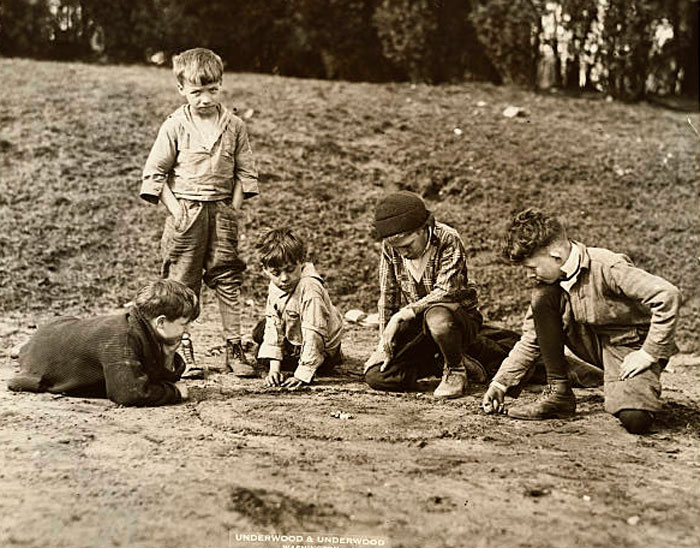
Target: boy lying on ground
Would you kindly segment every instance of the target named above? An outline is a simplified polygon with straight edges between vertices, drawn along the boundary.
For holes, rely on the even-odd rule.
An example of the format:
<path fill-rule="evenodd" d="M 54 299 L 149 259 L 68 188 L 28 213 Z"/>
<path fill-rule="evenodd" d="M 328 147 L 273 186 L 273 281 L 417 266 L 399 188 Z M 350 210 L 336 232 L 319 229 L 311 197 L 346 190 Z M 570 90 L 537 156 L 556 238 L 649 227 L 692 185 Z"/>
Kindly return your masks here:
<path fill-rule="evenodd" d="M 183 382 L 178 382 L 185 367 L 184 361 L 176 351 L 188 326 L 199 314 L 198 297 L 185 285 L 172 280 L 158 280 L 147 285 L 138 291 L 132 307 L 125 313 L 83 319 L 63 317 L 41 327 L 19 351 L 20 372 L 8 381 L 8 389 L 15 391 L 46 392 L 83 397 L 106 397 L 118 404 L 129 406 L 153 406 L 176 403 L 188 396 Z"/>

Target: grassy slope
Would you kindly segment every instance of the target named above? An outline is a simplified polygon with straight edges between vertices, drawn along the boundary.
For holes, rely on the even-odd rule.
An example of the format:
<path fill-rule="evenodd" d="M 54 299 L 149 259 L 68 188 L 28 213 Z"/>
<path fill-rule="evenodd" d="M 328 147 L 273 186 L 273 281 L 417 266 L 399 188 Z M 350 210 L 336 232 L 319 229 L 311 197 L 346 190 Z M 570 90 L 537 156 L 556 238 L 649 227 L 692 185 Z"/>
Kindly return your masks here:
<path fill-rule="evenodd" d="M 500 233 L 511 212 L 532 204 L 561 212 L 577 239 L 627 253 L 641 266 L 678 284 L 687 296 L 678 340 L 686 351 L 696 350 L 700 303 L 698 289 L 698 142 L 686 122 L 686 115 L 650 107 L 543 95 L 479 84 L 442 87 L 337 83 L 245 74 L 227 74 L 225 104 L 256 110 L 249 127 L 261 174 L 262 197 L 248 204 L 240 249 L 251 265 L 246 291 L 259 300 L 263 290 L 251 249 L 255 238 L 265 227 L 291 225 L 309 239 L 313 259 L 327 276 L 332 293 L 343 309 L 375 307 L 377 247 L 368 236 L 373 206 L 385 188 L 407 188 L 423 192 L 438 218 L 459 228 L 469 251 L 472 276 L 481 284 L 483 309 L 490 318 L 516 327 L 526 306 L 528 287 L 520 270 L 503 264 L 497 254 Z M 40 315 L 111 308 L 127 301 L 138 286 L 159 272 L 158 243 L 164 212 L 137 199 L 141 168 L 160 123 L 180 102 L 168 70 L 144 67 L 95 66 L 0 59 L 0 77 L 4 91 L 0 103 L 0 296 L 4 313 Z M 526 108 L 528 117 L 508 119 L 500 114 L 509 103 Z"/>

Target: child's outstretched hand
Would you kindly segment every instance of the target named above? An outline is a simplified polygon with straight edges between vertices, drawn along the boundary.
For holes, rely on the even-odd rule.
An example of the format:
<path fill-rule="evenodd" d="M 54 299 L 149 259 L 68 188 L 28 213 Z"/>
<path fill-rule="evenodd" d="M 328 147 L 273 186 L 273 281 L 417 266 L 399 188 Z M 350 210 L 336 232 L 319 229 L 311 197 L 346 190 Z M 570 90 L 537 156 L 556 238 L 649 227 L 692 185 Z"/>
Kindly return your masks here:
<path fill-rule="evenodd" d="M 624 380 L 635 376 L 647 370 L 656 360 L 645 351 L 641 349 L 632 352 L 625 357 L 622 364 L 620 372 L 620 380 Z"/>
<path fill-rule="evenodd" d="M 282 384 L 283 387 L 291 389 L 295 389 L 306 384 L 301 380 L 293 376 L 287 378 Z"/>
<path fill-rule="evenodd" d="M 505 392 L 492 383 L 483 397 L 482 406 L 485 413 L 490 414 L 496 413 L 501 414 L 505 413 L 504 398 Z"/>
<path fill-rule="evenodd" d="M 264 382 L 265 386 L 271 387 L 274 386 L 281 386 L 284 380 L 284 375 L 281 371 L 281 367 L 280 363 L 273 359 L 270 364 L 269 374 L 265 377 Z"/>

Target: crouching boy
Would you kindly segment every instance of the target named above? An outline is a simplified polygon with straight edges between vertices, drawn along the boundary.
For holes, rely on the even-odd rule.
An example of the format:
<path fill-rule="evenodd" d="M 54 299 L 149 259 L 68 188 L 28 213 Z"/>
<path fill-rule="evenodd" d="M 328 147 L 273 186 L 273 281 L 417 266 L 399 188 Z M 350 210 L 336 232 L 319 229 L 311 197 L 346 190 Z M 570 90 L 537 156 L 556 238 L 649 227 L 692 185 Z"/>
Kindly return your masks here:
<path fill-rule="evenodd" d="M 605 410 L 617 417 L 629 432 L 638 434 L 648 430 L 657 412 L 661 409 L 659 376 L 671 356 L 677 352 L 674 335 L 681 296 L 678 289 L 665 280 L 635 267 L 626 256 L 605 249 L 590 247 L 569 239 L 563 225 L 556 218 L 534 209 L 528 209 L 515 216 L 505 236 L 504 255 L 514 263 L 523 265 L 537 283 L 524 321 L 522 337 L 502 364 L 484 398 L 483 405 L 486 412 L 503 411 L 503 394 L 507 388 L 519 382 L 541 353 L 549 385 L 536 402 L 512 407 L 507 411 L 510 418 L 535 420 L 566 417 L 575 414 L 576 402 L 569 378 L 564 353 L 565 345 L 580 358 L 604 370 Z"/>
<path fill-rule="evenodd" d="M 332 303 L 323 280 L 311 262 L 305 262 L 305 244 L 288 229 L 274 229 L 263 235 L 257 244 L 264 274 L 270 279 L 265 317 L 255 328 L 253 338 L 259 345 L 258 361 L 269 365 L 269 371 L 265 378 L 265 385 L 294 388 L 311 383 L 317 372 L 321 372 L 341 363 L 342 316 Z M 283 370 L 293 371 L 293 375 L 285 380 Z"/>
<path fill-rule="evenodd" d="M 188 396 L 183 383 L 178 382 L 185 366 L 181 357 L 175 352 L 187 327 L 199 314 L 198 300 L 194 292 L 181 283 L 170 280 L 158 280 L 147 285 L 138 291 L 132 307 L 125 313 L 82 319 L 71 317 L 60 318 L 39 328 L 35 334 L 19 351 L 20 372 L 8 381 L 8 389 L 15 391 L 46 392 L 83 397 L 106 397 L 118 404 L 129 406 L 154 406 L 175 403 Z"/>
<path fill-rule="evenodd" d="M 393 391 L 413 390 L 417 379 L 434 375 L 441 376 L 442 380 L 434 392 L 438 398 L 455 398 L 464 394 L 468 380 L 479 383 L 487 382 L 505 357 L 517 338 L 513 333 L 490 328 L 488 338 L 482 324 L 475 285 L 469 281 L 464 244 L 456 230 L 435 220 L 418 195 L 406 190 L 384 196 L 375 209 L 375 233 L 382 241 L 379 271 L 380 294 L 378 307 L 381 339 L 376 350 L 365 363 L 365 380 L 373 389 Z"/>

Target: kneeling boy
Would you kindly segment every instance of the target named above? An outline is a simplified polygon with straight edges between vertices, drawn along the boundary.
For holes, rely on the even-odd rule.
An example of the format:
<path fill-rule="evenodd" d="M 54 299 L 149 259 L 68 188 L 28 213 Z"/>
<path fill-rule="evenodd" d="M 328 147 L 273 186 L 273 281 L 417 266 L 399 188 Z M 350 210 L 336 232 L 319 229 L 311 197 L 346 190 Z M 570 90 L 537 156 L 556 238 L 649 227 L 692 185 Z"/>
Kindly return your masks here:
<path fill-rule="evenodd" d="M 270 280 L 265 317 L 255 328 L 253 338 L 259 344 L 258 361 L 269 362 L 269 371 L 265 378 L 265 385 L 293 388 L 310 383 L 318 371 L 338 365 L 342 361 L 341 344 L 343 318 L 331 301 L 323 280 L 311 262 L 305 262 L 305 244 L 288 229 L 274 229 L 263 235 L 257 245 L 261 258 L 263 271 Z M 283 369 L 294 370 L 294 375 L 284 380 Z"/>
<path fill-rule="evenodd" d="M 512 262 L 523 265 L 537 283 L 524 321 L 522 337 L 502 364 L 484 398 L 483 405 L 486 412 L 503 411 L 503 396 L 507 388 L 518 383 L 541 353 L 545 365 L 549 385 L 537 402 L 510 408 L 507 415 L 519 419 L 537 420 L 570 416 L 575 413 L 576 402 L 567 373 L 568 366 L 564 358 L 564 344 L 583 360 L 604 370 L 605 410 L 618 418 L 629 432 L 642 433 L 648 430 L 656 413 L 661 409 L 659 376 L 671 356 L 677 352 L 674 335 L 681 298 L 679 290 L 667 281 L 635 267 L 628 257 L 605 249 L 590 247 L 569 239 L 563 225 L 555 218 L 535 209 L 528 209 L 515 216 L 506 234 L 504 253 Z"/>
<path fill-rule="evenodd" d="M 513 333 L 493 328 L 483 329 L 475 284 L 469 282 L 465 248 L 461 238 L 454 228 L 436 221 L 419 196 L 413 192 L 401 191 L 386 195 L 377 206 L 375 212 L 375 230 L 382 243 L 379 271 L 380 294 L 379 305 L 380 340 L 377 349 L 365 364 L 365 380 L 373 389 L 393 391 L 413 390 L 417 379 L 434 375 L 443 377 L 434 394 L 439 398 L 454 398 L 464 395 L 468 378 L 473 382 L 484 383 L 498 367 L 517 338 Z"/>
<path fill-rule="evenodd" d="M 199 314 L 198 300 L 194 292 L 181 283 L 171 280 L 158 280 L 147 285 L 138 291 L 133 305 L 128 312 L 86 319 L 71 317 L 60 318 L 40 328 L 32 338 L 21 347 L 19 355 L 20 372 L 8 381 L 8 389 L 15 391 L 46 392 L 83 397 L 106 397 L 118 404 L 129 406 L 155 406 L 178 402 L 188 395 L 183 383 L 178 382 L 185 366 L 181 357 L 175 352 L 187 327 Z"/>

